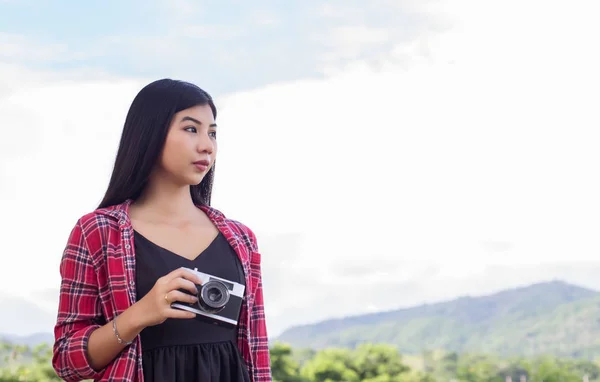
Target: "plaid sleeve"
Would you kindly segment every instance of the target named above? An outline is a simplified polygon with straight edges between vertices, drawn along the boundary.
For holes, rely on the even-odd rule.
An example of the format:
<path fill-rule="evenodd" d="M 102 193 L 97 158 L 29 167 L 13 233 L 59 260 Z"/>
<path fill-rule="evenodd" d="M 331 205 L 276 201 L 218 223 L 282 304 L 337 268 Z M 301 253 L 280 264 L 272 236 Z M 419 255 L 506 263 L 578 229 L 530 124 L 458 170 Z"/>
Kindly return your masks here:
<path fill-rule="evenodd" d="M 90 334 L 100 326 L 101 316 L 96 272 L 90 258 L 86 240 L 79 221 L 71 232 L 61 260 L 60 268 L 61 280 L 57 321 L 54 329 L 55 341 L 53 348 L 52 364 L 59 377 L 66 381 L 76 381 L 99 378 L 101 372 L 95 370 L 90 366 L 87 356 L 87 345 Z"/>
<path fill-rule="evenodd" d="M 252 254 L 250 259 L 251 275 L 256 286 L 253 306 L 250 317 L 251 349 L 255 361 L 253 366 L 253 382 L 271 382 L 272 380 L 270 361 L 270 356 L 268 342 L 268 337 L 264 307 L 264 303 L 261 268 L 261 255 L 258 250 L 256 239 L 252 231 L 248 230 L 255 250 Z"/>

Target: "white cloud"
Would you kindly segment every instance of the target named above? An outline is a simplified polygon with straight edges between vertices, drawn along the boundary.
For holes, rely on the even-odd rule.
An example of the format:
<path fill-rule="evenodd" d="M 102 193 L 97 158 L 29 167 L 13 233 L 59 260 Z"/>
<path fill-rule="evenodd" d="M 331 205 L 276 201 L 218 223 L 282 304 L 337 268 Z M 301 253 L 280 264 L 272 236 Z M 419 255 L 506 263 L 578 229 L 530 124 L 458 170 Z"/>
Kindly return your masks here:
<path fill-rule="evenodd" d="M 599 28 L 595 23 L 584 23 L 592 9 L 564 13 L 559 30 L 554 21 L 562 10 L 545 7 L 545 14 L 520 2 L 508 8 L 487 10 L 472 3 L 445 16 L 455 27 L 440 34 L 428 34 L 410 44 L 399 45 L 394 54 L 408 58 L 408 66 L 384 65 L 383 72 L 358 63 L 326 80 L 297 82 L 232 96 L 225 104 L 231 111 L 221 121 L 226 126 L 246 126 L 246 131 L 231 131 L 246 144 L 229 151 L 256 160 L 243 179 L 263 186 L 249 187 L 233 210 L 242 211 L 264 231 L 289 229 L 304 232 L 299 256 L 290 262 L 284 247 L 264 259 L 273 266 L 267 276 L 272 278 L 273 318 L 290 323 L 362 311 L 353 301 L 363 283 L 376 289 L 394 281 L 395 288 L 410 288 L 392 302 L 377 304 L 380 308 L 474 292 L 474 281 L 483 281 L 483 291 L 561 276 L 577 283 L 579 277 L 551 264 L 596 260 L 600 247 L 597 242 L 600 181 L 594 176 L 600 157 L 597 150 L 599 117 L 597 113 L 600 59 L 591 42 Z M 378 268 L 383 272 L 352 276 L 347 273 L 348 265 L 357 269 Z M 497 265 L 509 270 L 495 274 L 488 269 Z M 503 251 L 490 250 L 490 243 L 502 243 Z M 327 286 L 342 290 L 318 295 Z M 234 162 L 238 156 L 221 154 Z M 550 271 L 534 273 L 536 266 Z M 292 292 L 300 294 L 296 299 L 287 298 Z M 285 261 L 285 268 L 275 269 Z"/>
<path fill-rule="evenodd" d="M 230 41 L 240 37 L 245 34 L 244 28 L 240 27 L 217 25 L 189 24 L 180 27 L 176 38 L 187 38 L 207 40 L 213 39 L 223 41 Z M 148 54 L 152 54 L 152 50 L 148 49 Z"/>
<path fill-rule="evenodd" d="M 166 1 L 160 1 L 159 4 L 164 10 L 166 15 L 170 21 L 175 22 L 180 22 L 186 20 L 188 21 L 196 18 L 202 13 L 203 7 L 197 2 L 190 0 L 168 0 Z"/>
<path fill-rule="evenodd" d="M 80 51 L 73 51 L 66 43 L 38 43 L 25 35 L 5 33 L 0 32 L 0 59 L 15 62 L 30 62 L 39 64 L 41 62 L 71 62 L 83 59 L 88 59 L 101 56 L 101 52 L 92 50 Z"/>
<path fill-rule="evenodd" d="M 280 16 L 275 12 L 268 9 L 258 9 L 251 12 L 248 18 L 251 24 L 257 26 L 267 28 L 277 27 L 282 26 L 283 22 Z"/>
<path fill-rule="evenodd" d="M 326 79 L 276 84 L 252 91 L 231 94 L 219 100 L 220 145 L 214 205 L 253 228 L 263 244 L 267 309 L 273 334 L 290 324 L 368 310 L 356 302 L 361 296 L 371 299 L 369 309 L 384 309 L 558 277 L 599 287 L 586 270 L 597 269 L 600 183 L 597 172 L 600 117 L 597 113 L 600 59 L 591 42 L 600 27 L 590 21 L 594 2 L 577 14 L 578 0 L 567 11 L 544 2 L 543 14 L 537 3 L 519 1 L 488 8 L 479 3 L 429 2 L 454 28 L 426 35 L 383 56 L 381 70 L 358 61 Z M 126 111 L 141 82 L 114 81 L 31 87 L 0 99 L 0 109 L 6 117 L 2 129 L 11 142 L 0 164 L 0 207 L 6 217 L 3 259 L 12 265 L 0 268 L 0 290 L 12 290 L 23 278 L 10 269 L 30 269 L 36 283 L 27 284 L 13 293 L 27 294 L 35 288 L 56 288 L 58 280 L 58 262 L 69 230 L 77 218 L 97 204 L 105 189 Z M 380 290 L 393 290 L 394 299 L 377 297 Z M 60 219 L 49 228 L 44 223 L 58 213 Z M 30 235 L 44 227 L 33 241 Z"/>
<path fill-rule="evenodd" d="M 98 203 L 105 189 L 126 111 L 140 84 L 123 81 L 117 84 L 105 83 L 86 83 L 40 86 L 36 89 L 27 89 L 0 100 L 0 107 L 7 123 L 3 127 L 3 148 L 8 149 L 8 157 L 4 149 L 0 166 L 1 192 L 0 207 L 3 211 L 3 230 L 10 233 L 6 239 L 7 245 L 2 252 L 2 259 L 12 265 L 0 269 L 0 290 L 7 290 L 22 296 L 35 289 L 56 287 L 58 279 L 58 265 L 68 234 L 78 217 Z M 22 284 L 23 275 L 13 269 L 28 269 L 28 277 L 37 281 L 18 288 L 13 286 Z"/>
<path fill-rule="evenodd" d="M 55 60 L 63 55 L 67 52 L 67 47 L 63 44 L 41 45 L 35 45 L 24 36 L 5 33 L 0 33 L 0 58 L 6 58 L 26 60 Z"/>
<path fill-rule="evenodd" d="M 383 45 L 390 40 L 390 33 L 387 28 L 379 27 L 370 27 L 363 25 L 349 25 L 345 26 L 333 27 L 328 31 L 324 42 L 328 50 L 326 54 L 324 54 L 323 59 L 325 63 L 334 62 L 337 64 L 338 60 L 355 60 L 360 58 L 360 54 L 368 47 L 379 45 Z M 324 36 L 318 36 L 321 40 Z"/>

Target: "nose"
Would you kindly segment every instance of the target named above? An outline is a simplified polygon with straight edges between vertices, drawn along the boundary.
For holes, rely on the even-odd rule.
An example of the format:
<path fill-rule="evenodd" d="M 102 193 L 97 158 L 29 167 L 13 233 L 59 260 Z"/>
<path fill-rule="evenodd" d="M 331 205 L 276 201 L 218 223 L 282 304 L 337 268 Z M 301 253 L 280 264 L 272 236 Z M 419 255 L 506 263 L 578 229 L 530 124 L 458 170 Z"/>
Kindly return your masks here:
<path fill-rule="evenodd" d="M 202 133 L 198 134 L 199 139 L 198 137 L 197 151 L 200 153 L 208 153 L 209 155 L 213 153 L 214 149 L 214 143 L 213 141 L 207 132 L 204 133 Z"/>

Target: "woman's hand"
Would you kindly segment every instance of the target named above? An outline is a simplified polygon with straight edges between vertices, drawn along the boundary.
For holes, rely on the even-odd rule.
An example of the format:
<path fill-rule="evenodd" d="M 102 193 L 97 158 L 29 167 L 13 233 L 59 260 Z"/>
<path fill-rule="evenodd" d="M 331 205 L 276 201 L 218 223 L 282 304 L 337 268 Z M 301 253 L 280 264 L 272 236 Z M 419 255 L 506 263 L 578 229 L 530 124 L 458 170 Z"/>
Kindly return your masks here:
<path fill-rule="evenodd" d="M 126 345 L 124 342 L 118 342 L 113 331 L 114 323 L 122 340 L 126 342 L 131 341 L 146 327 L 160 324 L 168 318 L 195 318 L 195 313 L 171 308 L 171 303 L 178 301 L 186 303 L 193 303 L 197 301 L 196 295 L 197 291 L 195 284 L 201 285 L 201 281 L 189 270 L 180 268 L 158 279 L 151 291 L 140 300 L 127 309 L 112 321 L 93 331 L 89 337 L 87 353 L 91 367 L 95 370 L 100 370 L 107 366 Z M 177 289 L 190 291 L 194 296 L 182 292 Z"/>
<path fill-rule="evenodd" d="M 198 301 L 196 296 L 198 292 L 195 284 L 201 284 L 200 279 L 187 269 L 183 268 L 179 268 L 158 279 L 153 287 L 137 304 L 141 314 L 142 326 L 145 327 L 157 325 L 164 322 L 168 318 L 188 319 L 194 318 L 197 314 L 183 310 L 171 308 L 171 304 L 177 301 L 184 303 L 194 303 Z M 183 292 L 178 289 L 189 291 L 192 295 Z"/>

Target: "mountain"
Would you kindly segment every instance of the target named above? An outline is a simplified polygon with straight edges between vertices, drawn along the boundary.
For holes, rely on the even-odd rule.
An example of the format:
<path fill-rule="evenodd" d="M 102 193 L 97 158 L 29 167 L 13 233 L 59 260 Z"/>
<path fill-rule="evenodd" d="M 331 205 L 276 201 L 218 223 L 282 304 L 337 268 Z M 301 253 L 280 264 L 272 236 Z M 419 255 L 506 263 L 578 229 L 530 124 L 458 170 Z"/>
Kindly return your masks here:
<path fill-rule="evenodd" d="M 7 342 L 13 344 L 26 345 L 32 348 L 40 344 L 44 343 L 52 346 L 54 342 L 54 335 L 51 333 L 35 333 L 30 335 L 24 336 L 19 336 L 7 334 L 0 334 L 0 342 Z"/>
<path fill-rule="evenodd" d="M 34 304 L 17 298 L 0 296 L 0 306 L 2 306 L 2 313 L 0 316 L 0 331 L 2 332 L 20 336 L 27 335 L 34 332 L 33 328 L 42 328 L 42 331 L 52 331 L 56 319 L 55 315 L 48 313 Z"/>
<path fill-rule="evenodd" d="M 546 353 L 562 356 L 589 357 L 600 356 L 600 293 L 559 281 L 553 281 L 503 291 L 492 295 L 477 297 L 463 297 L 450 301 L 391 311 L 324 321 L 316 324 L 293 327 L 283 332 L 275 341 L 286 342 L 295 347 L 309 347 L 314 349 L 335 346 L 352 348 L 363 342 L 379 342 L 397 345 L 402 353 L 419 353 L 425 350 L 440 349 L 449 351 L 493 353 L 506 356 L 513 355 L 531 356 Z"/>
<path fill-rule="evenodd" d="M 0 316 L 0 340 L 18 344 L 29 345 L 35 345 L 41 342 L 48 342 L 53 343 L 53 336 L 52 332 L 54 323 L 56 319 L 54 315 L 47 312 L 30 302 L 16 297 L 0 293 L 0 306 L 2 306 L 2 313 Z M 33 328 L 40 328 L 47 333 L 30 334 L 36 330 Z"/>

